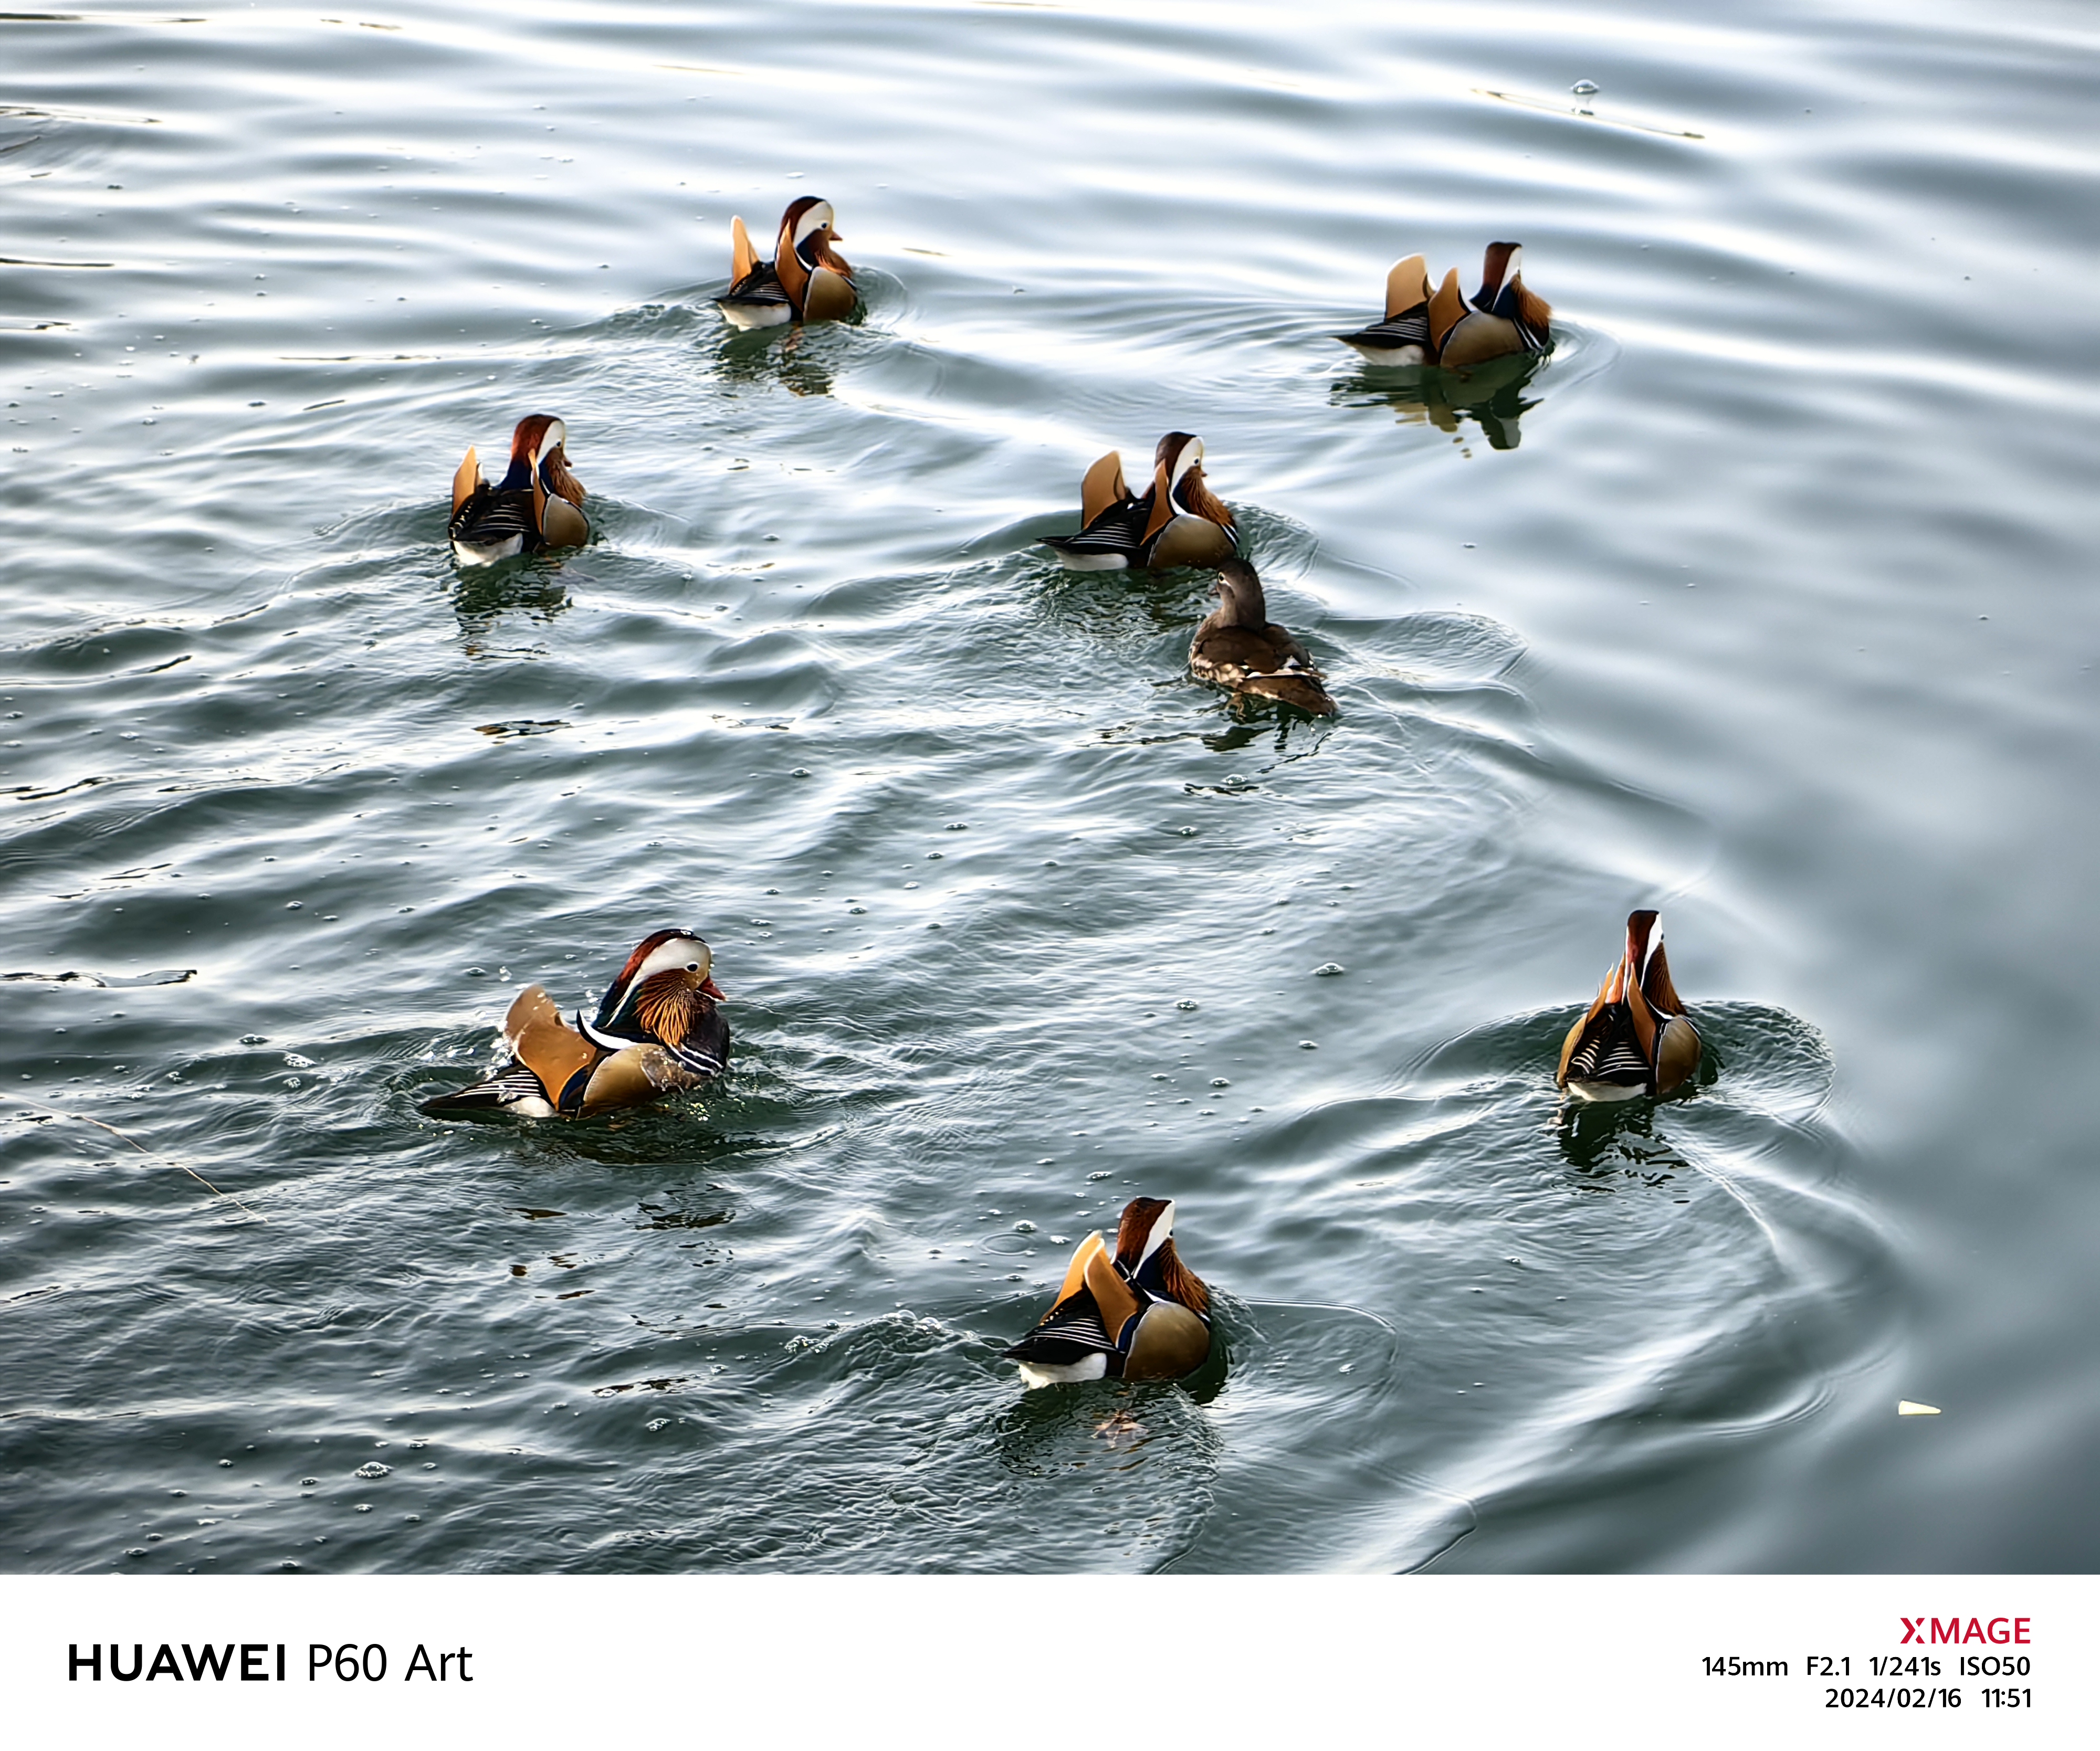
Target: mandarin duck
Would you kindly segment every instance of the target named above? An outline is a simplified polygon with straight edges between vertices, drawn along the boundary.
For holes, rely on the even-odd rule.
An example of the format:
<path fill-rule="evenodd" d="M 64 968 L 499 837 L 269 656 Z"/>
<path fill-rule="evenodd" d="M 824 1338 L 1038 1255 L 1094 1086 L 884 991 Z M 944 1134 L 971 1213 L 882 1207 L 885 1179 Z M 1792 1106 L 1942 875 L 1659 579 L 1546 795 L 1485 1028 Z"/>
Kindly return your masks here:
<path fill-rule="evenodd" d="M 528 985 L 514 999 L 502 1026 L 510 1058 L 483 1083 L 422 1102 L 421 1111 L 439 1117 L 474 1116 L 499 1111 L 528 1117 L 586 1117 L 695 1087 L 723 1072 L 730 1045 L 730 1030 L 717 1006 L 725 996 L 710 977 L 712 956 L 707 943 L 690 931 L 655 931 L 637 946 L 589 1021 L 579 1009 L 571 1026 L 543 986 Z"/>
<path fill-rule="evenodd" d="M 777 235 L 774 260 L 761 261 L 740 216 L 732 219 L 733 261 L 731 287 L 715 302 L 734 327 L 747 329 L 850 317 L 858 303 L 851 265 L 831 246 L 841 239 L 834 227 L 834 211 L 829 202 L 804 196 L 785 210 Z"/>
<path fill-rule="evenodd" d="M 1242 559 L 1229 558 L 1220 564 L 1214 593 L 1221 598 L 1220 605 L 1198 628 L 1190 646 L 1189 668 L 1195 677 L 1235 693 L 1274 699 L 1315 717 L 1333 716 L 1338 711 L 1308 652 L 1288 631 L 1268 620 L 1264 591 L 1255 567 Z"/>
<path fill-rule="evenodd" d="M 1113 1255 L 1096 1231 L 1079 1246 L 1052 1308 L 1029 1334 L 1002 1353 L 1017 1362 L 1026 1387 L 1112 1377 L 1139 1381 L 1177 1379 L 1202 1367 L 1211 1354 L 1210 1298 L 1207 1286 L 1180 1261 L 1171 1237 L 1176 1209 L 1172 1202 L 1138 1197 L 1122 1213 Z"/>
<path fill-rule="evenodd" d="M 1455 268 L 1432 293 L 1423 257 L 1410 256 L 1395 265 L 1388 276 L 1385 316 L 1380 322 L 1359 332 L 1335 337 L 1374 364 L 1392 368 L 1434 364 L 1458 370 L 1509 355 L 1542 353 L 1551 349 L 1551 307 L 1521 282 L 1521 245 L 1497 241 L 1486 248 L 1481 285 L 1469 305 L 1461 293 Z"/>
<path fill-rule="evenodd" d="M 520 420 L 514 432 L 509 470 L 501 483 L 492 486 L 481 475 L 477 451 L 471 445 L 454 476 L 449 535 L 456 556 L 465 565 L 483 565 L 547 548 L 581 545 L 589 539 L 589 523 L 580 508 L 586 490 L 568 470 L 564 450 L 565 427 L 562 420 L 540 413 Z"/>
<path fill-rule="evenodd" d="M 1642 909 L 1629 915 L 1623 957 L 1607 977 L 1594 1001 L 1564 1036 L 1555 1083 L 1586 1101 L 1616 1101 L 1669 1093 L 1695 1074 L 1701 1060 L 1702 1042 L 1670 980 L 1657 911 Z"/>
<path fill-rule="evenodd" d="M 1143 496 L 1132 495 L 1124 480 L 1119 452 L 1111 452 L 1092 464 L 1082 481 L 1082 529 L 1072 536 L 1042 538 L 1068 568 L 1078 570 L 1141 569 L 1215 565 L 1237 553 L 1237 529 L 1231 511 L 1209 491 L 1203 475 L 1203 442 L 1191 434 L 1170 431 L 1156 445 L 1154 476 Z"/>

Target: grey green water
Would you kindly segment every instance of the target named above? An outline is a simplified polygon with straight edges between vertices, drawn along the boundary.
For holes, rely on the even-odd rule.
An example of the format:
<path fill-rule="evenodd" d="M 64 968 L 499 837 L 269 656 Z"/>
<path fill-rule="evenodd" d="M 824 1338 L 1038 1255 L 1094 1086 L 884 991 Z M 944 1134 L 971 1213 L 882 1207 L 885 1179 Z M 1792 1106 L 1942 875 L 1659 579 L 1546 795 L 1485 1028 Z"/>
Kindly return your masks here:
<path fill-rule="evenodd" d="M 13 1571 L 899 1569 L 1997 1569 L 2100 1566 L 2093 1057 L 2095 921 L 2093 255 L 2100 34 L 2070 5 L 1520 6 L 386 4 L 376 12 L 110 11 L 0 19 L 0 463 L 8 534 L 0 717 L 0 1564 Z M 415 1103 L 483 1067 L 512 986 L 591 1000 L 641 935 L 671 924 L 708 936 L 737 1040 L 731 1075 L 703 1099 L 594 1123 L 439 1124 Z M 1063 574 L 1032 539 L 1071 527 L 1085 464 L 1194 430 L 1287 623 L 1329 670 L 1336 722 L 1238 717 L 1183 668 L 1205 577 Z M 1225 1365 L 1192 1384 L 1021 1392 L 997 1352 L 1041 1312 L 1073 1242 L 1140 1191 L 1177 1199 L 1181 1250 L 1219 1293 Z M 1529 378 L 1427 395 L 1367 374 L 1326 336 L 1369 318 L 1396 256 L 1472 271 L 1489 239 L 1520 238 L 1560 345 Z M 1552 1055 L 1639 904 L 1657 904 L 1710 1056 L 1689 1097 L 1563 1119 Z M 598 536 L 566 559 L 461 572 L 444 543 L 450 472 L 535 410 L 563 417 Z M 868 295 L 859 325 L 739 337 L 717 317 L 732 212 L 763 234 L 798 192 L 829 197 Z"/>

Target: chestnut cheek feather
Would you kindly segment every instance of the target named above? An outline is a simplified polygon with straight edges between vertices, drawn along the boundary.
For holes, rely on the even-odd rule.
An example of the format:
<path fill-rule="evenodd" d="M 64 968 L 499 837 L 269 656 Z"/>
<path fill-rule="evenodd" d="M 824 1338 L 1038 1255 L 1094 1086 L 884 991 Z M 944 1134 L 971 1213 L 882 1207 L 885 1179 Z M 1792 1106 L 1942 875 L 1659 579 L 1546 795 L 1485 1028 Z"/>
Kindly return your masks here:
<path fill-rule="evenodd" d="M 660 974 L 645 982 L 637 997 L 635 1015 L 647 1031 L 667 1045 L 675 1048 L 682 1043 L 691 1026 L 693 990 L 679 973 Z"/>

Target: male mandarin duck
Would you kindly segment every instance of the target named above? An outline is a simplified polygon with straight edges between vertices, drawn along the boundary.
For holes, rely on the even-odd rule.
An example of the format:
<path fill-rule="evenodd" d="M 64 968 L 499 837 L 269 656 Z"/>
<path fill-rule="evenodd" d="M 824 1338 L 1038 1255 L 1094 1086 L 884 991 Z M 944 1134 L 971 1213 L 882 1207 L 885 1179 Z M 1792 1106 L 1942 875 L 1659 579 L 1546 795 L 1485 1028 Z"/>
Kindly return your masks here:
<path fill-rule="evenodd" d="M 541 985 L 529 985 L 514 999 L 502 1028 L 510 1058 L 484 1082 L 423 1102 L 422 1111 L 439 1117 L 473 1116 L 500 1110 L 526 1117 L 589 1116 L 695 1087 L 722 1073 L 730 1046 L 730 1028 L 717 1006 L 725 996 L 709 977 L 712 959 L 708 945 L 691 932 L 666 929 L 643 939 L 607 990 L 593 1021 L 577 1010 L 572 1027 Z"/>
<path fill-rule="evenodd" d="M 1237 529 L 1231 511 L 1207 489 L 1202 464 L 1204 451 L 1202 439 L 1189 434 L 1170 431 L 1158 442 L 1153 479 L 1142 496 L 1132 495 L 1124 480 L 1119 452 L 1105 454 L 1088 470 L 1082 485 L 1083 528 L 1074 536 L 1043 538 L 1069 569 L 1086 570 L 1213 566 L 1237 553 Z"/>
<path fill-rule="evenodd" d="M 1268 620 L 1264 591 L 1254 567 L 1242 559 L 1230 558 L 1221 564 L 1214 592 L 1222 598 L 1220 606 L 1199 626 L 1192 642 L 1189 667 L 1197 678 L 1238 693 L 1275 699 L 1313 716 L 1334 716 L 1338 709 L 1307 651 L 1287 630 Z"/>
<path fill-rule="evenodd" d="M 1461 293 L 1456 270 L 1451 270 L 1432 293 L 1423 257 L 1413 255 L 1396 264 L 1388 276 L 1385 316 L 1380 323 L 1354 333 L 1335 336 L 1374 364 L 1392 368 L 1435 364 L 1458 370 L 1507 355 L 1542 353 L 1551 349 L 1551 307 L 1522 284 L 1520 244 L 1496 241 L 1485 252 L 1481 285 L 1469 305 Z"/>
<path fill-rule="evenodd" d="M 554 417 L 537 413 L 519 421 L 514 433 L 509 470 L 501 483 L 492 486 L 481 476 L 477 450 L 470 446 L 454 476 L 449 533 L 455 554 L 464 565 L 482 565 L 548 548 L 582 545 L 589 537 L 589 525 L 580 508 L 586 491 L 566 465 L 564 423 Z"/>
<path fill-rule="evenodd" d="M 740 217 L 732 218 L 732 282 L 728 292 L 715 301 L 734 326 L 746 329 L 849 317 L 858 303 L 851 265 L 831 246 L 841 240 L 834 228 L 834 211 L 829 202 L 805 196 L 786 209 L 777 234 L 774 259 L 761 261 Z"/>
<path fill-rule="evenodd" d="M 1595 1000 L 1565 1035 L 1556 1075 L 1556 1084 L 1588 1101 L 1614 1101 L 1669 1093 L 1695 1074 L 1701 1060 L 1702 1042 L 1670 980 L 1657 911 L 1643 909 L 1630 915 L 1622 959 L 1607 977 Z"/>
<path fill-rule="evenodd" d="M 1108 1378 L 1140 1381 L 1178 1379 L 1201 1367 L 1211 1355 L 1210 1300 L 1207 1287 L 1180 1261 L 1171 1237 L 1175 1213 L 1173 1202 L 1140 1197 L 1124 1207 L 1112 1255 L 1097 1231 L 1088 1236 L 1077 1250 L 1052 1307 L 1028 1335 L 1003 1353 L 1016 1361 L 1027 1387 Z"/>

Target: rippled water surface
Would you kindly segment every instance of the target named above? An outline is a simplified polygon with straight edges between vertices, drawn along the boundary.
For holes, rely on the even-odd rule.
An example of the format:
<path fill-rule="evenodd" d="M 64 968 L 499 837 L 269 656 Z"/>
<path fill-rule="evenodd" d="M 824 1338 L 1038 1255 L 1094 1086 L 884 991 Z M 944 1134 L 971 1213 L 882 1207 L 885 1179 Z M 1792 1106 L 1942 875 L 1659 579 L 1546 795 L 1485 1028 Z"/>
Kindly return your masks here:
<path fill-rule="evenodd" d="M 2086 1568 L 2100 1566 L 2090 1071 L 2095 969 L 2092 324 L 2096 36 L 2082 7 L 1092 7 L 822 4 L 10 14 L 0 24 L 0 364 L 10 566 L 0 636 L 0 1564 L 16 1570 Z M 590 1002 L 643 933 L 676 924 L 708 936 L 737 1040 L 730 1075 L 700 1098 L 593 1122 L 439 1123 L 416 1103 L 478 1074 L 514 986 Z M 1335 721 L 1240 712 L 1185 673 L 1207 576 L 1064 573 L 1034 539 L 1072 527 L 1083 468 L 1114 447 L 1136 474 L 1166 430 L 1196 431 L 1283 620 L 1329 671 Z M 1021 1392 L 998 1352 L 1042 1311 L 1077 1240 L 1140 1192 L 1177 1199 L 1182 1253 L 1218 1292 L 1220 1356 L 1188 1383 Z M 1374 315 L 1387 266 L 1416 249 L 1467 276 L 1488 240 L 1516 237 L 1556 319 L 1551 358 L 1465 382 L 1370 372 L 1328 337 Z M 1696 1087 L 1667 1101 L 1564 1114 L 1552 1060 L 1637 904 L 1658 905 L 1708 1049 Z M 562 416 L 596 535 L 570 556 L 463 571 L 444 541 L 451 470 L 535 410 Z M 738 336 L 717 315 L 733 212 L 763 235 L 801 192 L 829 197 L 867 296 L 855 324 Z"/>

